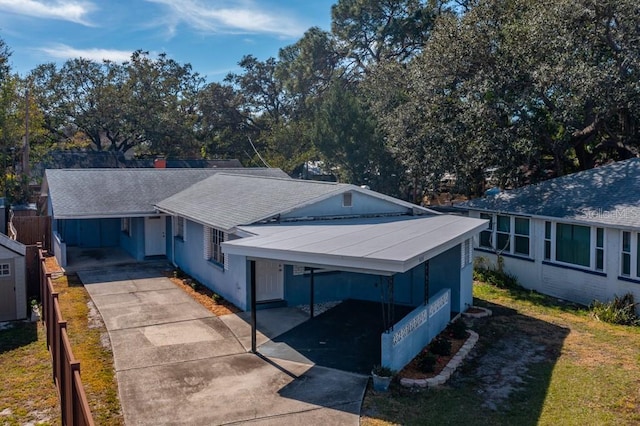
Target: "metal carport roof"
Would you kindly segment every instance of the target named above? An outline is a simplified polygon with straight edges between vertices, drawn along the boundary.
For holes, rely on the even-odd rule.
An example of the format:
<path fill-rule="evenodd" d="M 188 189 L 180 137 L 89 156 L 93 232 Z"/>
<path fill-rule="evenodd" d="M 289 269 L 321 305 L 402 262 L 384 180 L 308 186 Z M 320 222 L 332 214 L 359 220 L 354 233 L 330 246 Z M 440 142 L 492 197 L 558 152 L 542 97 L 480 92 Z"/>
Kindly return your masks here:
<path fill-rule="evenodd" d="M 291 222 L 269 225 L 241 226 L 240 230 L 252 236 L 222 243 L 224 254 L 242 255 L 252 259 L 270 259 L 303 266 L 329 268 L 382 275 L 391 275 L 404 272 L 454 247 L 487 227 L 487 221 L 455 215 L 430 215 L 426 216 L 399 216 Z"/>

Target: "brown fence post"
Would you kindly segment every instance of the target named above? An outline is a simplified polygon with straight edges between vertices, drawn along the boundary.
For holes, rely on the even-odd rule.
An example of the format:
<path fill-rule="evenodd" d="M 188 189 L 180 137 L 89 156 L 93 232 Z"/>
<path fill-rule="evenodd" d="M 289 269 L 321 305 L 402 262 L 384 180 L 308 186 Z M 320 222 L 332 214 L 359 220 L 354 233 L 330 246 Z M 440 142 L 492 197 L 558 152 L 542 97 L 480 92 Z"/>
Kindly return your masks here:
<path fill-rule="evenodd" d="M 40 302 L 44 309 L 44 280 L 43 280 L 45 269 L 46 269 L 45 262 L 42 250 L 42 244 L 38 242 L 37 246 L 38 266 L 37 272 L 38 270 L 38 276 L 40 296 Z M 44 311 L 41 315 L 41 320 L 44 320 Z"/>
<path fill-rule="evenodd" d="M 95 424 L 90 409 L 84 388 L 81 381 L 80 372 L 80 366 L 78 363 L 77 368 L 72 368 L 74 396 L 73 395 L 74 407 L 74 413 L 73 415 L 77 425 L 95 426 Z"/>
<path fill-rule="evenodd" d="M 80 363 L 74 358 L 67 331 L 67 323 L 62 316 L 58 295 L 54 290 L 51 273 L 47 272 L 41 243 L 37 249 L 39 268 L 38 275 L 40 283 L 40 291 L 43 310 L 42 318 L 45 323 L 47 344 L 52 360 L 52 370 L 53 380 L 58 389 L 61 411 L 61 421 L 63 426 L 94 426 L 94 422 L 80 376 Z"/>

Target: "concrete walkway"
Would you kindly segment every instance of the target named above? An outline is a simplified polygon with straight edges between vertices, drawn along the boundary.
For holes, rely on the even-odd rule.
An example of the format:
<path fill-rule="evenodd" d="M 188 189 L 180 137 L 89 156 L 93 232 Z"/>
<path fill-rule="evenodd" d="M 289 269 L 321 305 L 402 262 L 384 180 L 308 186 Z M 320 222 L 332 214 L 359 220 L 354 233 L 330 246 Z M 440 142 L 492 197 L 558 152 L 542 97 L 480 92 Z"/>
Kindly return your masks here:
<path fill-rule="evenodd" d="M 247 323 L 239 316 L 225 316 L 224 322 L 192 299 L 163 275 L 158 267 L 138 265 L 109 269 L 77 272 L 102 316 L 111 340 L 121 403 L 126 425 L 178 425 L 247 424 L 358 425 L 360 408 L 368 377 L 316 366 L 310 363 L 271 359 L 248 353 L 246 349 Z M 261 316 L 273 325 L 263 324 L 263 333 L 259 338 L 264 342 L 287 329 L 281 325 L 287 320 L 294 324 L 305 319 L 292 309 Z"/>

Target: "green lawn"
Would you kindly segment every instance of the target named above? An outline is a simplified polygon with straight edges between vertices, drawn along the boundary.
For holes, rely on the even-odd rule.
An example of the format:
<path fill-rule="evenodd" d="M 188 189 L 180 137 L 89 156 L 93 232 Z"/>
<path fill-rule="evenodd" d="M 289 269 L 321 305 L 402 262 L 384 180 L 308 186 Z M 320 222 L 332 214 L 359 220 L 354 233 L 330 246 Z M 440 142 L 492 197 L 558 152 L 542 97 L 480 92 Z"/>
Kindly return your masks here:
<path fill-rule="evenodd" d="M 395 385 L 388 394 L 378 394 L 369 390 L 364 400 L 363 425 L 401 424 L 406 425 L 444 425 L 448 424 L 499 425 L 640 425 L 640 327 L 615 326 L 594 321 L 585 309 L 525 290 L 507 290 L 476 282 L 474 286 L 475 304 L 488 307 L 495 313 L 492 317 L 474 320 L 468 324 L 480 334 L 480 340 L 469 358 L 448 384 L 439 389 L 414 391 Z"/>

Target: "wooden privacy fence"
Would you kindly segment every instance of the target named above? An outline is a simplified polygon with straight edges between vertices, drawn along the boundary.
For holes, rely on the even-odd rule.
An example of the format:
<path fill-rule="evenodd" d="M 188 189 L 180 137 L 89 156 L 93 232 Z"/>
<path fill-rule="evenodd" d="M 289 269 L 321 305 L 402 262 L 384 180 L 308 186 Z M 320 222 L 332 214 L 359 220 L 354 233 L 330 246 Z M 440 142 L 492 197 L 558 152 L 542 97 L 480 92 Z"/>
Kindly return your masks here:
<path fill-rule="evenodd" d="M 60 401 L 62 426 L 75 426 L 94 425 L 93 419 L 80 375 L 80 364 L 74 357 L 66 329 L 67 323 L 62 317 L 58 298 L 58 293 L 54 291 L 51 275 L 46 269 L 45 260 L 41 246 L 39 251 L 40 271 L 40 281 L 41 299 L 43 308 L 42 319 L 45 323 L 46 329 L 47 344 L 52 358 L 53 372 L 53 379 L 57 387 Z"/>
<path fill-rule="evenodd" d="M 11 221 L 16 231 L 16 240 L 25 245 L 34 245 L 40 242 L 47 251 L 51 251 L 51 216 L 14 216 Z"/>

